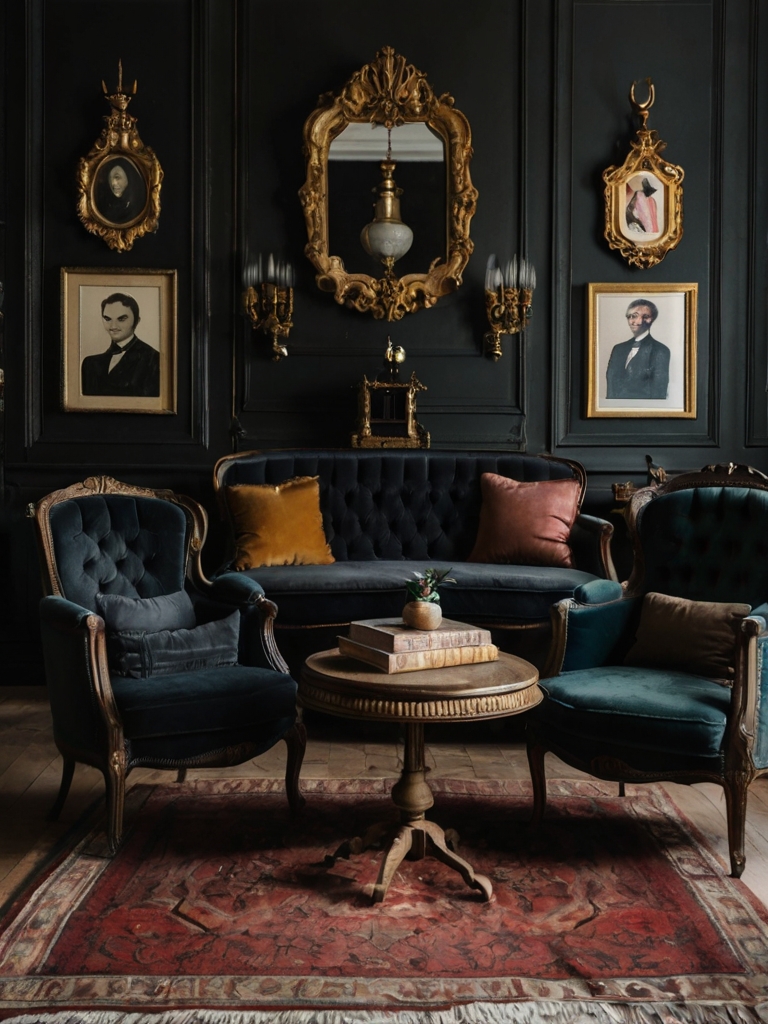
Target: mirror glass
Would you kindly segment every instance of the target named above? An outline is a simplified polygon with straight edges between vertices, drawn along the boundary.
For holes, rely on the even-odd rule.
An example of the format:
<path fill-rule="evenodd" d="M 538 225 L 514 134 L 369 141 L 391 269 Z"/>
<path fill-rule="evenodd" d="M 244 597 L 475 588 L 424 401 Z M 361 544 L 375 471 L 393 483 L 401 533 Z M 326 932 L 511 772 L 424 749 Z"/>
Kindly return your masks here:
<path fill-rule="evenodd" d="M 381 175 L 380 164 L 387 157 L 388 134 L 384 125 L 352 122 L 330 144 L 328 172 L 328 218 L 330 251 L 339 256 L 350 273 L 362 272 L 377 277 L 382 273 L 381 264 L 367 253 L 360 242 L 360 232 L 373 218 Z M 412 248 L 394 265 L 397 276 L 423 272 L 437 259 L 444 262 L 447 252 L 446 210 L 447 206 L 447 188 L 444 145 L 441 136 L 421 121 L 393 127 L 391 134 L 391 157 L 397 163 L 393 178 L 402 192 L 400 199 L 400 217 L 414 232 Z"/>

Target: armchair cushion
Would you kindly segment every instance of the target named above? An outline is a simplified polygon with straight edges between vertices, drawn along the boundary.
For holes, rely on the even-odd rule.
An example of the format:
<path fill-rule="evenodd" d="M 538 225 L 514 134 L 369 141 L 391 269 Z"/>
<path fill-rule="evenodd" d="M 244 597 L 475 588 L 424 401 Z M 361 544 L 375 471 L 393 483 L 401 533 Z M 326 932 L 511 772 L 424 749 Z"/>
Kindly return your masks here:
<path fill-rule="evenodd" d="M 230 731 L 252 735 L 254 730 L 262 730 L 267 749 L 295 722 L 296 684 L 290 676 L 273 670 L 238 665 L 211 668 L 163 676 L 158 679 L 140 679 L 115 678 L 112 682 L 113 691 L 122 719 L 125 737 L 130 740 L 135 751 L 136 742 L 162 738 L 166 756 L 192 757 L 216 745 L 215 733 L 224 733 L 230 742 Z M 174 738 L 176 742 L 171 756 L 168 741 Z"/>
<path fill-rule="evenodd" d="M 116 631 L 129 630 L 135 631 L 146 630 L 155 632 L 161 630 L 192 629 L 196 624 L 196 617 L 192 601 L 186 591 L 180 590 L 169 594 L 146 598 L 128 597 L 117 594 L 97 593 L 95 597 L 95 608 L 104 620 L 108 630 Z"/>
<path fill-rule="evenodd" d="M 547 698 L 532 715 L 544 714 L 548 724 L 578 738 L 580 744 L 588 753 L 590 746 L 607 743 L 616 748 L 631 748 L 678 757 L 685 753 L 702 757 L 716 757 L 722 748 L 731 691 L 708 679 L 677 671 L 654 670 L 631 666 L 611 666 L 570 672 L 540 682 Z M 624 760 L 632 760 L 628 752 Z"/>
<path fill-rule="evenodd" d="M 732 681 L 735 671 L 734 665 L 738 624 L 751 612 L 748 604 L 700 601 L 694 601 L 658 593 L 648 593 L 643 598 L 635 642 L 624 657 L 624 664 L 671 670 L 677 670 L 728 682 Z"/>
<path fill-rule="evenodd" d="M 574 563 L 568 538 L 578 511 L 580 486 L 576 478 L 523 483 L 495 473 L 482 473 L 480 482 L 482 501 L 477 539 L 469 558 L 469 562 L 546 566 L 572 568 Z"/>
<path fill-rule="evenodd" d="M 320 508 L 318 477 L 300 476 L 275 484 L 242 484 L 225 487 L 225 497 L 234 528 L 236 548 L 234 566 L 238 571 L 262 566 L 330 564 L 335 561 L 325 536 Z"/>
<path fill-rule="evenodd" d="M 199 669 L 235 665 L 238 660 L 238 648 L 240 625 L 240 612 L 236 610 L 226 617 L 199 625 L 194 628 L 164 629 L 156 631 L 140 630 L 123 630 L 107 633 L 107 645 L 111 670 L 120 676 L 141 679 L 182 672 L 192 672 Z"/>

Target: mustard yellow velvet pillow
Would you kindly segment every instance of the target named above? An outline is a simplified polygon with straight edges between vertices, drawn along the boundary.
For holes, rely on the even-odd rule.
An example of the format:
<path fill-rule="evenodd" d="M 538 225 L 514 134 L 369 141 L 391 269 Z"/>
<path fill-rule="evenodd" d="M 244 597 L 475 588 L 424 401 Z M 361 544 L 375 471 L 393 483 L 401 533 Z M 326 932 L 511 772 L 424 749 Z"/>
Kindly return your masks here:
<path fill-rule="evenodd" d="M 643 597 L 641 613 L 634 644 L 624 658 L 623 664 L 680 671 L 720 681 L 732 681 L 734 674 L 737 636 L 742 619 L 751 613 L 748 604 L 696 601 L 650 592 Z"/>
<path fill-rule="evenodd" d="M 533 482 L 522 482 L 493 473 L 482 473 L 480 481 L 482 501 L 477 538 L 467 562 L 530 565 L 571 568 L 575 564 L 568 541 L 571 528 L 577 516 L 580 484 L 573 478 Z"/>
<path fill-rule="evenodd" d="M 225 498 L 234 530 L 236 550 L 234 564 L 235 569 L 242 570 L 263 566 L 329 564 L 335 561 L 325 537 L 320 509 L 318 477 L 295 477 L 279 484 L 239 485 L 225 487 Z"/>

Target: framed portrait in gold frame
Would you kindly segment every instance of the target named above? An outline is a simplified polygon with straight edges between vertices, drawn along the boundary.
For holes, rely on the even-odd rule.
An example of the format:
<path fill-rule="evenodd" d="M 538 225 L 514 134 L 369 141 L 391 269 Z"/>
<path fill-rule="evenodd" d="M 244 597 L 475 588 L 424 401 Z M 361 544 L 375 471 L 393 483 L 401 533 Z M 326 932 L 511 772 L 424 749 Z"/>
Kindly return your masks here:
<path fill-rule="evenodd" d="M 111 95 L 103 81 L 102 88 L 111 110 L 101 135 L 87 155 L 80 159 L 77 170 L 78 216 L 87 230 L 103 239 L 110 248 L 119 252 L 129 251 L 138 237 L 157 230 L 160 211 L 160 193 L 163 173 L 154 151 L 143 143 L 136 127 L 137 118 L 128 113 L 128 106 L 137 90 L 137 82 L 133 83 L 132 93 L 122 90 L 122 62 L 119 62 L 119 79 L 117 89 Z"/>
<path fill-rule="evenodd" d="M 630 103 L 642 122 L 625 160 L 621 167 L 611 166 L 603 172 L 605 203 L 605 237 L 611 249 L 618 250 L 630 265 L 643 269 L 655 266 L 679 244 L 683 234 L 682 189 L 684 170 L 661 155 L 666 146 L 655 131 L 647 128 L 648 114 L 656 96 L 652 81 L 647 78 L 648 98 L 643 103 L 635 100 L 635 82 L 630 88 Z"/>
<path fill-rule="evenodd" d="M 102 412 L 172 414 L 176 412 L 177 323 L 176 318 L 176 270 L 61 268 L 62 406 L 65 412 Z"/>
<path fill-rule="evenodd" d="M 696 326 L 698 285 L 694 283 L 635 286 L 613 283 L 590 283 L 587 287 L 587 418 L 696 418 Z"/>

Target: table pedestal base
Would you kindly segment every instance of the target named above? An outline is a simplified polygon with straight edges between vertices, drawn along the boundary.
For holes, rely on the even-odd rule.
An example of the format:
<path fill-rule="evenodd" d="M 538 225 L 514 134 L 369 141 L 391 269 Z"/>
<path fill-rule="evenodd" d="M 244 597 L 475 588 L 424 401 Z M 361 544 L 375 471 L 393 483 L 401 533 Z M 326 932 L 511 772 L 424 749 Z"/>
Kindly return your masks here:
<path fill-rule="evenodd" d="M 404 859 L 418 860 L 429 854 L 457 871 L 468 885 L 480 891 L 486 901 L 492 897 L 492 884 L 486 876 L 476 873 L 470 864 L 453 851 L 448 844 L 457 835 L 450 830 L 447 834 L 436 823 L 426 820 L 424 812 L 434 804 L 434 798 L 425 777 L 423 723 L 407 723 L 405 738 L 404 765 L 400 778 L 392 790 L 392 800 L 401 813 L 401 823 L 393 827 L 391 822 L 380 822 L 370 827 L 362 838 L 358 837 L 343 843 L 328 861 L 332 864 L 338 858 L 361 852 L 376 843 L 390 832 L 378 878 L 373 890 L 372 902 L 377 903 L 383 900 L 394 875 Z"/>

